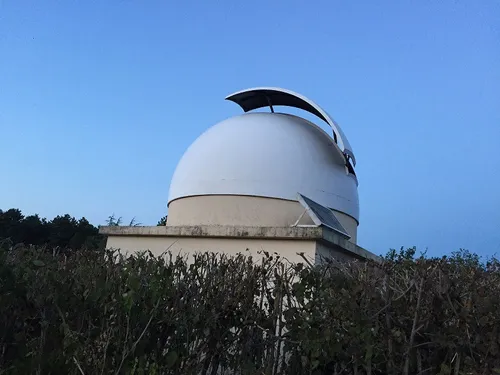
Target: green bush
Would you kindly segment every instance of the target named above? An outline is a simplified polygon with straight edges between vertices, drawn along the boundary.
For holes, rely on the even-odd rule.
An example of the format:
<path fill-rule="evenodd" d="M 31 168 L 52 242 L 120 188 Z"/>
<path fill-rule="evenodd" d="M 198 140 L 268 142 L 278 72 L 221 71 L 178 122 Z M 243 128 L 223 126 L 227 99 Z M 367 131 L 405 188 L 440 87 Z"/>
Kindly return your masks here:
<path fill-rule="evenodd" d="M 382 264 L 366 263 L 333 263 L 317 268 L 289 264 L 275 255 L 268 255 L 262 263 L 254 264 L 251 258 L 200 254 L 191 262 L 167 254 L 159 258 L 146 253 L 126 258 L 116 252 L 76 251 L 69 256 L 42 248 L 19 246 L 4 246 L 0 251 L 0 374 L 276 374 L 485 374 L 500 373 L 500 280 L 499 263 L 494 259 L 482 264 L 476 256 L 463 251 L 443 259 L 414 258 L 414 251 L 389 254 Z"/>

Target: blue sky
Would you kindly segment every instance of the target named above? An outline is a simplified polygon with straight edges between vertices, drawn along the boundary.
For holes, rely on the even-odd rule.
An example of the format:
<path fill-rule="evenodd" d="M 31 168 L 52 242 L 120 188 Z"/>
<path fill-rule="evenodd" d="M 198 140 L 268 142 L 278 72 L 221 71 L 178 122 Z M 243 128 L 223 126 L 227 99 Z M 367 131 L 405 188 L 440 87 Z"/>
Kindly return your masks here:
<path fill-rule="evenodd" d="M 357 155 L 361 213 L 358 243 L 379 254 L 389 249 L 415 245 L 435 256 L 465 247 L 485 256 L 500 252 L 500 4 L 497 0 L 471 1 L 273 1 L 51 1 L 0 0 L 0 209 L 14 207 L 49 218 L 65 212 L 101 225 L 112 212 L 128 221 L 135 216 L 142 224 L 154 224 L 165 212 L 170 178 L 183 152 L 200 133 L 217 122 L 241 112 L 237 106 L 222 99 L 233 91 L 256 86 L 277 86 L 294 90 L 318 102 L 341 124 Z"/>

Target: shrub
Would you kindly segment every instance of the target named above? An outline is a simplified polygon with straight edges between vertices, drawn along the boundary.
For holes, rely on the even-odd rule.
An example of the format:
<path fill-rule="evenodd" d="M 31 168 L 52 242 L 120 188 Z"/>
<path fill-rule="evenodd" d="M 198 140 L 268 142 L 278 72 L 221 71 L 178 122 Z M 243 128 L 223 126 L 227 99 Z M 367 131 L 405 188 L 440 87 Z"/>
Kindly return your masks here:
<path fill-rule="evenodd" d="M 70 257 L 43 248 L 3 246 L 0 252 L 0 374 L 224 374 L 492 374 L 500 368 L 499 340 L 500 336 L 500 282 L 499 263 L 494 258 L 483 265 L 475 255 L 463 251 L 442 259 L 415 257 L 414 250 L 389 254 L 382 263 L 333 263 L 314 268 L 289 263 L 275 255 L 267 255 L 262 263 L 256 264 L 248 257 L 199 254 L 191 261 L 169 254 L 159 257 L 144 253 L 125 258 L 117 252 L 75 251 Z"/>

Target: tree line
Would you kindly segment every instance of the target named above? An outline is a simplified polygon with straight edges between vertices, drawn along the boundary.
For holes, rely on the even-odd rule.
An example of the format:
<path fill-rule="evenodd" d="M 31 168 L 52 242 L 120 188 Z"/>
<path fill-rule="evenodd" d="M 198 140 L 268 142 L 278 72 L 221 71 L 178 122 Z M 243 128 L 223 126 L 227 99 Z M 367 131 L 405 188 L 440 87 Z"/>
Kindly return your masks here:
<path fill-rule="evenodd" d="M 37 214 L 29 215 L 25 216 L 19 209 L 12 208 L 5 211 L 0 209 L 0 241 L 12 242 L 12 245 L 19 244 L 42 246 L 46 246 L 52 248 L 73 249 L 74 250 L 84 248 L 91 250 L 103 249 L 105 245 L 105 238 L 98 233 L 98 228 L 90 223 L 85 217 L 78 219 L 68 214 L 55 216 L 51 221 L 41 217 Z"/>
<path fill-rule="evenodd" d="M 50 220 L 41 217 L 37 214 L 29 215 L 25 216 L 20 209 L 12 208 L 4 211 L 0 208 L 0 241 L 7 241 L 13 245 L 18 244 L 41 246 L 45 246 L 51 248 L 69 249 L 73 250 L 82 249 L 95 250 L 104 249 L 106 242 L 105 236 L 99 234 L 98 227 L 94 226 L 84 217 L 78 219 L 68 214 L 60 215 Z M 117 226 L 122 225 L 123 219 L 112 214 L 106 221 L 106 225 Z M 156 225 L 165 225 L 167 216 L 163 216 Z M 128 225 L 135 226 L 140 224 L 133 218 Z"/>

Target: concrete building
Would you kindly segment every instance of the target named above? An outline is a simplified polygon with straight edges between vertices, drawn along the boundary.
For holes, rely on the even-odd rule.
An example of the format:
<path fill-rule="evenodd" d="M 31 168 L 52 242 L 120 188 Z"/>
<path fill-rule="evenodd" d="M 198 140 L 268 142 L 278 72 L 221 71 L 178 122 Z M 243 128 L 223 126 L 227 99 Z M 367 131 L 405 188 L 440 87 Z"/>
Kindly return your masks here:
<path fill-rule="evenodd" d="M 322 257 L 351 258 L 377 258 L 357 245 L 357 228 L 359 224 L 358 180 L 355 171 L 356 160 L 353 150 L 339 125 L 318 105 L 304 96 L 285 89 L 264 87 L 245 90 L 229 95 L 226 99 L 239 105 L 245 113 L 225 120 L 209 128 L 187 149 L 177 166 L 171 182 L 168 200 L 168 217 L 166 226 L 142 227 L 101 227 L 99 232 L 108 236 L 107 247 L 120 249 L 125 252 L 148 250 L 158 255 L 168 250 L 185 254 L 202 251 L 218 252 L 230 254 L 245 253 L 258 258 L 261 251 L 275 252 L 292 261 L 301 261 L 305 258 L 317 263 Z M 327 126 L 328 132 L 307 119 L 287 113 L 275 112 L 276 106 L 300 109 L 314 115 Z M 255 110 L 269 107 L 269 113 Z"/>

